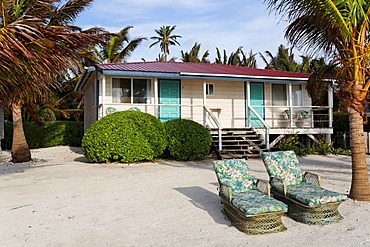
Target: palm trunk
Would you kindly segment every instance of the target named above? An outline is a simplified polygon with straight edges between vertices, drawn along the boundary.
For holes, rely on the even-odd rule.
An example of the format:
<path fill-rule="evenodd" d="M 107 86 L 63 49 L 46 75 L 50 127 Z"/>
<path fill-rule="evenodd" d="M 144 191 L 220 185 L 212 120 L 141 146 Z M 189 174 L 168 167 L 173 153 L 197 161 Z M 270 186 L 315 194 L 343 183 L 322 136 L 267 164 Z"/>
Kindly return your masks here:
<path fill-rule="evenodd" d="M 366 158 L 364 138 L 363 123 L 363 119 L 359 112 L 355 111 L 355 110 L 351 108 L 349 109 L 350 123 L 351 151 L 352 161 L 352 179 L 350 192 L 349 197 L 355 200 L 364 201 L 370 201 L 370 188 L 368 176 L 368 172 L 366 162 Z"/>
<path fill-rule="evenodd" d="M 13 138 L 11 155 L 12 157 L 12 162 L 17 163 L 22 162 L 26 162 L 31 160 L 31 155 L 29 147 L 26 141 L 26 140 L 23 128 L 22 115 L 21 116 L 22 110 L 22 105 L 21 101 L 16 103 L 12 103 L 12 107 L 13 129 Z"/>

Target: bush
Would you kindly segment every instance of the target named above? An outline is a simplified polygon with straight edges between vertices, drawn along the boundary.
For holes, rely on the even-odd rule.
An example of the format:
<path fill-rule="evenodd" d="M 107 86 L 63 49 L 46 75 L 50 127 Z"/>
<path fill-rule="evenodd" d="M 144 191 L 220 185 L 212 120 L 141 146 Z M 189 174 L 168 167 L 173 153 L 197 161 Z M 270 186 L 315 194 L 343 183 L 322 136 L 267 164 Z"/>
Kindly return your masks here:
<path fill-rule="evenodd" d="M 344 132 L 348 132 L 350 131 L 349 122 L 349 115 L 348 113 L 340 112 L 334 112 L 333 115 L 333 132 L 336 133 L 340 132 L 340 133 Z M 368 123 L 364 125 L 364 132 L 370 132 L 370 120 L 368 117 Z"/>
<path fill-rule="evenodd" d="M 42 148 L 65 145 L 70 146 L 81 146 L 81 143 L 83 135 L 83 122 L 67 121 L 51 121 L 49 122 L 45 122 L 46 125 L 40 126 L 33 122 L 25 122 L 23 126 L 26 139 L 30 149 Z M 8 121 L 5 121 L 5 130 L 4 149 L 10 150 L 12 146 L 12 129 L 13 131 L 12 123 Z"/>
<path fill-rule="evenodd" d="M 212 142 L 212 138 L 208 130 L 201 125 L 193 121 L 184 119 L 176 119 L 165 122 L 165 126 L 166 130 L 168 139 L 169 151 L 171 155 L 177 159 L 182 160 L 195 160 L 204 158 L 210 151 Z"/>
<path fill-rule="evenodd" d="M 349 115 L 348 113 L 340 112 L 334 112 L 333 115 L 333 131 L 334 133 L 343 132 L 348 132 L 349 130 Z"/>
<path fill-rule="evenodd" d="M 294 133 L 296 134 L 286 136 L 279 142 L 278 149 L 282 151 L 289 150 L 293 150 L 296 154 L 301 156 L 305 156 L 309 154 L 328 155 L 328 154 L 343 155 L 350 155 L 350 152 L 345 150 L 341 148 L 335 148 L 334 149 L 332 141 L 327 143 L 322 140 L 318 140 L 320 141 L 314 143 L 311 148 L 305 148 L 300 146 L 299 143 L 299 138 L 298 133 Z"/>
<path fill-rule="evenodd" d="M 83 138 L 82 143 L 82 149 L 87 159 L 93 162 L 105 162 L 118 161 L 125 162 L 150 161 L 162 154 L 167 145 L 167 141 L 164 126 L 156 117 L 146 113 L 136 111 L 128 110 L 107 115 L 90 126 Z"/>

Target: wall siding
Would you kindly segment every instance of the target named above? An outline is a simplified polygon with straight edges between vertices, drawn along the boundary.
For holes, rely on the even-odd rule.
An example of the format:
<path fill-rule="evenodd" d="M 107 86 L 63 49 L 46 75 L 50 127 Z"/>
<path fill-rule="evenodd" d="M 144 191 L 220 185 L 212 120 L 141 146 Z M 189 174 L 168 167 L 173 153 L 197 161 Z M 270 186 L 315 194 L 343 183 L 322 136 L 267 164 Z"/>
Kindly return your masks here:
<path fill-rule="evenodd" d="M 192 79 L 181 79 L 181 118 L 193 120 L 203 124 L 203 83 L 210 83 L 214 84 L 214 95 L 206 97 L 206 104 L 214 113 L 224 128 L 237 127 L 246 127 L 246 112 L 245 85 L 245 81 L 228 81 L 214 80 Z M 127 110 L 133 107 L 139 108 L 142 111 L 157 116 L 157 106 L 152 105 L 146 106 L 138 104 L 126 104 L 112 103 L 112 76 L 106 76 L 105 81 L 105 91 L 106 95 L 104 97 L 100 96 L 100 102 L 104 100 L 103 108 L 100 109 L 100 114 L 105 116 L 107 107 L 112 107 L 119 111 Z M 267 108 L 265 114 L 266 122 L 273 127 L 283 127 L 287 125 L 289 121 L 285 120 L 282 112 L 289 107 L 282 107 L 280 108 Z M 91 107 L 92 103 L 91 99 L 92 95 L 91 90 L 86 90 L 85 95 L 85 126 L 87 127 L 96 120 L 96 115 L 95 108 Z M 272 106 L 272 98 L 271 83 L 264 83 L 265 90 L 264 94 L 266 106 Z M 311 106 L 311 101 L 305 89 L 303 91 L 303 106 Z M 154 78 L 150 78 L 152 82 L 152 104 L 155 104 L 154 99 Z M 100 95 L 102 92 L 102 78 L 100 78 Z"/>

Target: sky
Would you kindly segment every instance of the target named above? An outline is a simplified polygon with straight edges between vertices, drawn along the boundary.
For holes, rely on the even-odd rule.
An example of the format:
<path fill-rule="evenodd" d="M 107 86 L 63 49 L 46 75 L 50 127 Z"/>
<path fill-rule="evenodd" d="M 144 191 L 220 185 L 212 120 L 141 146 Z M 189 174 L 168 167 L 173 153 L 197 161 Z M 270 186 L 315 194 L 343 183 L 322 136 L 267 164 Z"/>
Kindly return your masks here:
<path fill-rule="evenodd" d="M 208 49 L 210 54 L 209 59 L 214 62 L 216 55 L 216 46 L 222 51 L 226 50 L 228 55 L 239 47 L 243 46 L 243 51 L 248 54 L 251 49 L 255 53 L 269 51 L 275 55 L 280 44 L 288 46 L 287 42 L 284 38 L 284 30 L 288 23 L 280 20 L 282 19 L 274 13 L 270 14 L 262 0 L 143 0 L 95 0 L 90 7 L 80 14 L 76 20 L 75 24 L 85 29 L 96 26 L 101 27 L 111 32 L 117 32 L 127 26 L 133 26 L 129 33 L 131 38 L 147 36 L 148 40 L 141 43 L 128 60 L 130 62 L 142 61 L 141 57 L 148 61 L 155 61 L 160 51 L 159 44 L 149 49 L 150 44 L 154 42 L 150 37 L 157 36 L 154 30 L 164 25 L 177 26 L 173 33 L 183 37 L 177 40 L 181 46 L 170 46 L 170 57 L 177 57 L 177 61 L 181 61 L 181 49 L 185 52 L 190 50 L 196 42 L 201 44 L 200 57 Z M 265 65 L 257 53 L 257 66 L 262 69 Z M 300 54 L 294 52 L 297 60 Z"/>

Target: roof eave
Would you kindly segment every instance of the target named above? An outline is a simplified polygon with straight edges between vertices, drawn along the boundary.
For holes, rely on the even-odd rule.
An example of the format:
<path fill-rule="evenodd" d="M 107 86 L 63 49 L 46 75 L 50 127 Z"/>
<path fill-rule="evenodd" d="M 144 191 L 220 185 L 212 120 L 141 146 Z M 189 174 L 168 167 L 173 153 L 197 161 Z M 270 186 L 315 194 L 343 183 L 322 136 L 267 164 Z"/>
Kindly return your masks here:
<path fill-rule="evenodd" d="M 221 80 L 219 79 L 228 80 L 233 80 L 246 81 L 251 80 L 261 82 L 274 82 L 276 83 L 281 82 L 306 83 L 309 78 L 289 77 L 283 77 L 261 76 L 251 76 L 241 75 L 219 74 L 193 73 L 185 72 L 178 73 L 176 72 L 156 72 L 134 71 L 110 70 L 102 70 L 98 71 L 104 75 L 115 76 L 143 77 L 148 77 L 167 78 L 178 79 L 185 78 L 198 79 L 202 79 Z"/>
<path fill-rule="evenodd" d="M 77 82 L 76 87 L 75 85 L 74 91 L 78 92 L 83 88 L 87 81 L 87 80 L 93 71 L 94 72 L 96 70 L 95 67 L 91 66 L 91 67 L 86 68 L 84 72 Z"/>

